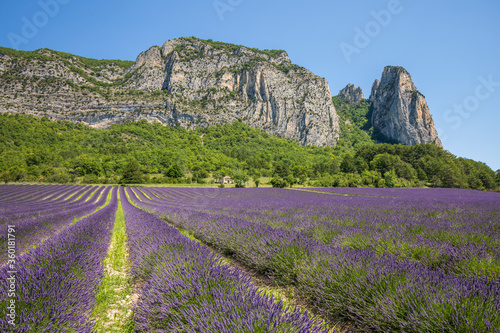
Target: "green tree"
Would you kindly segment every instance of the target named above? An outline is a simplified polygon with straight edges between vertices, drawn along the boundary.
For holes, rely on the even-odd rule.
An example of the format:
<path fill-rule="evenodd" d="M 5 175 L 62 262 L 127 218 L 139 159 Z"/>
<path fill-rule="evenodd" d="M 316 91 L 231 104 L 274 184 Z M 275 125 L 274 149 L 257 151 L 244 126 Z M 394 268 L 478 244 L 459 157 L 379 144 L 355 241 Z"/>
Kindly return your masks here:
<path fill-rule="evenodd" d="M 169 167 L 165 173 L 165 176 L 172 178 L 181 178 L 185 175 L 184 174 L 181 167 L 179 165 L 175 164 Z"/>
<path fill-rule="evenodd" d="M 6 182 L 4 183 L 11 182 L 15 182 L 20 181 L 27 178 L 27 173 L 25 169 L 21 167 L 17 166 L 13 166 L 8 170 L 3 172 L 0 177 L 2 181 Z"/>
<path fill-rule="evenodd" d="M 105 182 L 120 179 L 129 160 L 136 159 L 146 177 L 155 183 L 189 181 L 181 172 L 189 170 L 196 181 L 205 178 L 207 172 L 218 178 L 214 171 L 219 170 L 222 176 L 229 175 L 240 168 L 252 176 L 256 173 L 262 177 L 276 177 L 282 180 L 290 175 L 304 184 L 309 177 L 322 178 L 321 183 L 339 186 L 360 185 L 385 186 L 385 182 L 377 180 L 385 173 L 393 170 L 398 178 L 395 186 L 400 186 L 403 179 L 427 182 L 435 186 L 449 186 L 482 189 L 495 189 L 500 185 L 500 176 L 483 163 L 457 157 L 432 144 L 409 146 L 398 144 L 370 144 L 369 122 L 367 122 L 368 104 L 357 107 L 336 100 L 346 106 L 344 113 L 339 109 L 339 115 L 353 135 L 343 135 L 335 147 L 301 146 L 295 142 L 278 138 L 239 122 L 218 126 L 189 130 L 179 127 L 165 127 L 160 124 L 149 124 L 145 121 L 114 124 L 108 129 L 95 129 L 83 125 L 62 121 L 53 122 L 48 119 L 29 116 L 0 114 L 0 178 L 5 181 L 21 181 L 64 182 L 79 180 Z M 165 174 L 173 164 L 183 165 L 183 170 L 170 170 L 170 177 Z M 150 176 L 162 171 L 165 176 L 160 178 Z M 339 162 L 343 162 L 342 168 L 345 173 L 341 176 Z M 362 138 L 359 131 L 367 131 Z M 335 156 L 346 156 L 342 161 Z M 369 165 L 369 174 L 364 173 Z"/>
<path fill-rule="evenodd" d="M 75 165 L 75 169 L 80 176 L 91 175 L 99 176 L 102 172 L 103 171 L 101 163 L 93 156 L 85 155 L 83 155 L 76 158 Z"/>
<path fill-rule="evenodd" d="M 391 188 L 395 186 L 396 175 L 395 174 L 393 170 L 389 171 L 384 174 L 385 186 L 389 188 Z"/>
<path fill-rule="evenodd" d="M 288 176 L 284 178 L 284 179 L 289 186 L 292 187 L 293 187 L 293 185 L 297 183 L 297 181 L 295 177 L 292 176 L 294 175 L 289 174 Z"/>
<path fill-rule="evenodd" d="M 288 183 L 283 179 L 279 177 L 276 176 L 272 178 L 270 182 L 273 187 L 280 188 L 284 188 L 288 186 Z"/>
<path fill-rule="evenodd" d="M 214 172 L 213 173 L 213 177 L 215 182 L 217 182 L 225 175 L 220 171 L 219 170 Z"/>
<path fill-rule="evenodd" d="M 282 178 L 284 178 L 288 176 L 291 173 L 290 170 L 289 164 L 284 161 L 279 161 L 275 163 L 274 168 L 273 175 L 276 175 Z"/>
<path fill-rule="evenodd" d="M 307 176 L 304 174 L 300 174 L 298 179 L 298 183 L 301 185 L 304 185 L 307 179 Z"/>
<path fill-rule="evenodd" d="M 404 178 L 408 180 L 412 180 L 416 178 L 417 174 L 417 173 L 413 167 L 408 163 L 399 160 L 395 163 L 394 168 L 395 171 L 397 176 L 401 178 Z"/>
<path fill-rule="evenodd" d="M 132 159 L 124 168 L 123 175 L 120 181 L 121 184 L 139 184 L 143 182 L 143 174 L 141 170 L 141 167 L 137 161 L 133 160 Z"/>
<path fill-rule="evenodd" d="M 353 173 L 357 171 L 357 170 L 354 157 L 352 155 L 348 154 L 346 154 L 343 159 L 340 165 L 340 170 L 345 173 Z"/>
<path fill-rule="evenodd" d="M 426 176 L 429 181 L 431 181 L 437 177 L 440 173 L 440 171 L 442 167 L 443 161 L 440 159 L 436 157 L 428 156 L 423 156 L 417 162 L 420 168 L 422 169 Z"/>
<path fill-rule="evenodd" d="M 460 171 L 457 166 L 453 163 L 447 163 L 449 164 L 444 164 L 441 169 L 440 176 L 441 181 L 443 186 L 451 188 L 456 187 L 460 187 L 461 184 L 460 179 Z"/>
<path fill-rule="evenodd" d="M 401 161 L 398 156 L 394 156 L 388 153 L 385 153 L 381 154 L 377 154 L 370 163 L 370 168 L 379 172 L 382 174 L 384 174 L 389 171 L 394 170 L 395 165 Z"/>
<path fill-rule="evenodd" d="M 335 157 L 328 156 L 323 158 L 322 158 L 312 165 L 312 172 L 314 173 L 315 177 L 318 177 L 318 175 L 326 172 L 332 175 L 334 174 L 338 174 L 340 171 L 339 163 Z M 294 174 L 296 177 L 300 177 L 301 173 Z M 307 174 L 306 172 L 306 178 L 307 176 L 308 172 Z"/>
<path fill-rule="evenodd" d="M 260 178 L 258 174 L 256 176 L 255 174 L 252 178 L 257 188 L 258 186 L 259 188 L 260 182 Z"/>
<path fill-rule="evenodd" d="M 363 171 L 368 170 L 369 167 L 365 160 L 361 157 L 357 156 L 359 157 L 356 157 L 354 163 L 356 171 L 357 171 L 360 175 Z"/>
<path fill-rule="evenodd" d="M 245 187 L 245 183 L 249 180 L 249 176 L 247 174 L 244 170 L 239 169 L 235 171 L 234 171 L 232 175 L 232 179 L 233 178 L 235 182 L 235 186 L 240 188 Z"/>
<path fill-rule="evenodd" d="M 490 189 L 494 189 L 496 186 L 496 176 L 494 172 L 486 166 L 484 165 L 485 166 L 481 165 L 478 174 L 478 176 L 481 180 L 485 188 Z"/>
<path fill-rule="evenodd" d="M 201 169 L 196 172 L 195 173 L 196 177 L 199 179 L 204 179 L 209 177 L 209 173 L 204 169 Z"/>

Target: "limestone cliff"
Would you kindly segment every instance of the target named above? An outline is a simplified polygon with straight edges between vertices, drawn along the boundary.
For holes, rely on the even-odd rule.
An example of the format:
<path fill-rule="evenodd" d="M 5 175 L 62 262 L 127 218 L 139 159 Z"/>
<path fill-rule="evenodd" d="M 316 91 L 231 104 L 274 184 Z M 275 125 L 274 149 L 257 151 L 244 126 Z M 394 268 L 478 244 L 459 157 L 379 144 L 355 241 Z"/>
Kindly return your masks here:
<path fill-rule="evenodd" d="M 331 94 L 327 81 L 292 63 L 284 50 L 258 50 L 236 45 L 197 39 L 192 37 L 177 39 L 165 42 L 162 47 L 154 46 L 139 55 L 134 63 L 108 60 L 102 61 L 84 58 L 44 49 L 32 52 L 23 52 L 0 48 L 0 112 L 20 112 L 85 123 L 95 127 L 107 127 L 113 123 L 141 119 L 186 127 L 207 126 L 240 120 L 254 127 L 262 129 L 271 134 L 294 140 L 305 145 L 309 144 L 321 146 L 336 144 L 339 136 L 338 116 L 331 100 Z"/>
<path fill-rule="evenodd" d="M 373 105 L 372 120 L 372 126 L 386 136 L 399 142 L 409 145 L 414 145 L 420 143 L 433 143 L 442 148 L 442 144 L 439 138 L 425 98 L 416 88 L 409 73 L 403 67 L 388 66 L 384 68 L 381 80 L 377 80 L 373 83 L 370 99 Z"/>
<path fill-rule="evenodd" d="M 357 87 L 353 84 L 349 84 L 341 90 L 338 95 L 338 97 L 343 99 L 346 101 L 350 104 L 357 104 L 363 100 L 365 99 L 365 97 L 361 87 Z"/>

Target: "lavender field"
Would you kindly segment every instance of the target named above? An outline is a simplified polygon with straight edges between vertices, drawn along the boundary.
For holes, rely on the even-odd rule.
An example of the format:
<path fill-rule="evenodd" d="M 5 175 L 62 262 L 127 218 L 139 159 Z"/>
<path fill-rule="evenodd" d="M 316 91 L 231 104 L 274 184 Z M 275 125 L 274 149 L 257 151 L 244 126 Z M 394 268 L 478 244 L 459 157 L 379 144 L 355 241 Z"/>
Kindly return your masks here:
<path fill-rule="evenodd" d="M 452 189 L 418 189 L 330 188 L 290 189 L 253 188 L 249 189 L 131 187 L 120 188 L 67 185 L 0 185 L 0 225 L 1 230 L 0 278 L 6 287 L 0 290 L 0 331 L 7 332 L 332 332 L 349 330 L 367 332 L 500 332 L 500 193 Z M 262 280 L 270 288 L 292 290 L 296 306 L 277 296 L 262 291 Z M 123 272 L 123 282 L 108 286 L 110 261 L 121 259 L 127 258 L 114 272 Z M 120 284 L 127 284 L 129 301 L 102 296 L 102 290 L 123 288 Z M 15 282 L 13 286 L 10 251 L 15 244 Z M 114 258 L 113 252 L 121 243 L 125 252 Z M 111 304 L 126 303 L 120 311 Z M 95 309 L 105 314 L 99 318 Z"/>
<path fill-rule="evenodd" d="M 500 196 L 495 193 L 461 190 L 432 189 L 396 190 L 374 189 L 311 189 L 307 190 L 251 189 L 202 189 L 128 188 L 129 194 L 135 204 L 169 221 L 176 226 L 191 232 L 194 236 L 249 267 L 272 278 L 277 284 L 294 286 L 298 294 L 327 319 L 347 318 L 366 331 L 397 332 L 495 332 L 500 330 L 500 236 Z"/>

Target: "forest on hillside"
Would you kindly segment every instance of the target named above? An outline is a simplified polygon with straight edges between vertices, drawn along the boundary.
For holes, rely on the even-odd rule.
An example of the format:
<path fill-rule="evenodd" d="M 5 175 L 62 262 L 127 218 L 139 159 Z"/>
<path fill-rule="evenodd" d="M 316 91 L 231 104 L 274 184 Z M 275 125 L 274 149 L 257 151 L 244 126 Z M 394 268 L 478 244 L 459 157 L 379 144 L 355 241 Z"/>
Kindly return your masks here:
<path fill-rule="evenodd" d="M 206 183 L 215 183 L 221 176 L 230 175 L 240 187 L 251 179 L 255 185 L 263 184 L 260 178 L 266 178 L 274 186 L 281 187 L 302 184 L 316 186 L 347 186 L 408 187 L 423 186 L 492 189 L 498 188 L 500 181 L 499 171 L 495 172 L 483 163 L 458 157 L 432 144 L 409 146 L 398 144 L 378 143 L 364 131 L 354 130 L 361 124 L 351 123 L 350 131 L 345 130 L 338 145 L 334 147 L 301 146 L 294 142 L 272 136 L 239 122 L 189 131 L 181 127 L 168 127 L 143 121 L 112 125 L 109 129 L 94 129 L 84 125 L 17 114 L 13 115 L 0 114 L 0 179 L 5 182 L 84 183 L 116 184 L 121 183 Z M 368 109 L 355 109 L 363 114 Z M 359 116 L 360 123 L 365 121 Z"/>

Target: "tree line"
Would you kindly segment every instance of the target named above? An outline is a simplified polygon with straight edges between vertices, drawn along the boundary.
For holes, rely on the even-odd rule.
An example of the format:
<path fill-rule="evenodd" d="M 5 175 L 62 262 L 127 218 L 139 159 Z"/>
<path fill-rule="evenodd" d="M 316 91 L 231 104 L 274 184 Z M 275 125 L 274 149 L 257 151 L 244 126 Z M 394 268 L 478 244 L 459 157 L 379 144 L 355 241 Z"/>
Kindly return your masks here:
<path fill-rule="evenodd" d="M 116 124 L 107 129 L 94 129 L 84 125 L 17 114 L 13 115 L 0 114 L 0 180 L 5 182 L 88 183 L 116 184 L 121 183 L 206 183 L 215 182 L 222 176 L 231 176 L 239 187 L 251 179 L 255 185 L 263 184 L 260 178 L 267 178 L 273 186 L 281 187 L 302 184 L 314 186 L 359 186 L 402 187 L 425 186 L 489 189 L 499 188 L 500 175 L 483 163 L 457 157 L 432 144 L 409 146 L 398 144 L 377 144 L 370 142 L 354 146 L 345 143 L 335 147 L 301 146 L 295 142 L 272 136 L 239 122 L 188 131 L 183 128 L 149 124 L 145 121 Z"/>

